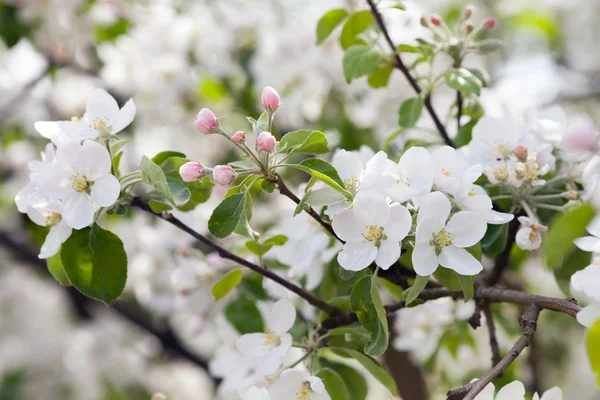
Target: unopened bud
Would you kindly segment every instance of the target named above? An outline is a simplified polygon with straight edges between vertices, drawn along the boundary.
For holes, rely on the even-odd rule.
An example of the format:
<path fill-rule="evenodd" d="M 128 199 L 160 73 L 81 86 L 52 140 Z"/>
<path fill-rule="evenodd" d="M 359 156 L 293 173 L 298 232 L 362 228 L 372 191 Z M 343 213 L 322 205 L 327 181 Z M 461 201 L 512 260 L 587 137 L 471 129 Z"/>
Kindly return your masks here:
<path fill-rule="evenodd" d="M 524 161 L 525 160 L 527 159 L 528 150 L 527 149 L 524 145 L 520 144 L 514 148 L 514 153 L 519 159 Z"/>
<path fill-rule="evenodd" d="M 485 27 L 488 29 L 493 29 L 495 26 L 497 21 L 495 17 L 489 17 L 485 22 Z"/>
<path fill-rule="evenodd" d="M 567 199 L 572 200 L 574 201 L 579 199 L 580 195 L 578 191 L 573 190 L 565 193 Z"/>
<path fill-rule="evenodd" d="M 270 152 L 275 148 L 276 144 L 277 143 L 275 138 L 271 133 L 267 131 L 262 131 L 257 138 L 257 143 L 260 149 L 266 152 Z"/>
<path fill-rule="evenodd" d="M 427 17 L 423 15 L 424 16 L 421 16 L 420 20 L 420 24 L 425 27 L 428 27 L 428 22 Z"/>
<path fill-rule="evenodd" d="M 472 32 L 474 28 L 471 22 L 466 22 L 465 25 L 465 29 L 467 33 L 471 33 Z"/>
<path fill-rule="evenodd" d="M 267 86 L 262 90 L 261 101 L 264 108 L 269 111 L 275 111 L 281 105 L 280 96 L 274 88 Z"/>
<path fill-rule="evenodd" d="M 433 14 L 431 17 L 431 21 L 433 25 L 437 26 L 441 25 L 442 21 L 443 21 L 442 17 L 438 14 Z"/>
<path fill-rule="evenodd" d="M 188 183 L 197 181 L 202 176 L 202 172 L 204 168 L 204 166 L 198 162 L 188 162 L 180 166 L 179 173 L 183 181 Z"/>
<path fill-rule="evenodd" d="M 209 108 L 204 108 L 197 114 L 197 118 L 195 122 L 195 126 L 197 130 L 205 134 L 209 134 L 214 132 L 218 125 L 218 121 L 215 115 Z"/>
<path fill-rule="evenodd" d="M 463 13 L 464 18 L 466 19 L 470 18 L 473 14 L 475 10 L 475 9 L 474 5 L 470 4 L 464 8 Z"/>
<path fill-rule="evenodd" d="M 237 175 L 233 169 L 233 168 L 228 165 L 218 165 L 213 168 L 212 175 L 214 182 L 220 185 L 226 186 L 229 185 L 236 179 Z"/>
<path fill-rule="evenodd" d="M 239 143 L 245 141 L 246 137 L 245 132 L 243 131 L 238 131 L 234 133 L 234 134 L 231 138 L 232 142 L 237 143 Z"/>

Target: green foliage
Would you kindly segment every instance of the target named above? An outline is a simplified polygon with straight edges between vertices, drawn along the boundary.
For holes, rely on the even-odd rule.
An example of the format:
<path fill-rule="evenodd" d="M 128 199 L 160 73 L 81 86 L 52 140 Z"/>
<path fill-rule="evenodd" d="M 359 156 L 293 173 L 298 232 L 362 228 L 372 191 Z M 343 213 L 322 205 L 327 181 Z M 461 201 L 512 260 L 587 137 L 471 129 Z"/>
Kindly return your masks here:
<path fill-rule="evenodd" d="M 232 290 L 241 283 L 243 273 L 241 269 L 235 269 L 230 271 L 219 280 L 215 284 L 212 288 L 212 293 L 216 301 L 220 300 L 228 294 Z"/>
<path fill-rule="evenodd" d="M 368 77 L 368 84 L 373 88 L 379 88 L 386 87 L 393 71 L 393 67 L 389 66 L 383 66 L 385 67 L 380 67 L 371 72 Z"/>
<path fill-rule="evenodd" d="M 318 361 L 321 366 L 335 371 L 340 376 L 349 392 L 348 400 L 365 400 L 368 392 L 368 386 L 362 374 L 349 366 L 340 363 L 336 363 L 324 358 L 319 358 Z"/>
<path fill-rule="evenodd" d="M 558 285 L 565 295 L 570 296 L 572 295 L 570 289 L 570 280 L 572 275 L 576 272 L 590 265 L 592 258 L 592 253 L 575 248 L 569 254 L 563 261 L 562 263 L 554 267 L 553 272 Z"/>
<path fill-rule="evenodd" d="M 587 331 L 587 351 L 590 362 L 592 369 L 597 375 L 597 384 L 600 388 L 600 319 Z"/>
<path fill-rule="evenodd" d="M 344 54 L 343 59 L 343 70 L 347 83 L 355 79 L 371 73 L 379 66 L 382 56 L 377 48 L 358 44 L 348 48 Z"/>
<path fill-rule="evenodd" d="M 66 286 L 72 286 L 64 270 L 61 260 L 60 251 L 53 256 L 46 259 L 48 269 L 51 274 L 61 285 Z"/>
<path fill-rule="evenodd" d="M 256 306 L 255 302 L 243 296 L 239 296 L 238 298 L 228 304 L 227 305 L 224 310 L 225 317 L 240 334 L 244 334 L 256 332 L 264 332 L 264 324 L 262 315 Z"/>
<path fill-rule="evenodd" d="M 424 104 L 424 99 L 420 96 L 419 96 L 405 100 L 401 105 L 399 111 L 399 116 L 398 123 L 400 127 L 405 128 L 409 128 L 414 126 L 418 120 L 421 114 Z"/>
<path fill-rule="evenodd" d="M 62 264 L 67 277 L 71 284 L 88 297 L 110 304 L 116 300 L 124 290 L 127 276 L 127 257 L 121 240 L 113 233 L 103 229 L 96 224 L 91 227 L 73 231 L 70 237 L 62 246 L 60 253 Z"/>
<path fill-rule="evenodd" d="M 317 44 L 321 44 L 324 40 L 328 38 L 335 28 L 348 16 L 348 12 L 344 9 L 332 9 L 323 15 L 318 22 L 316 30 Z"/>
<path fill-rule="evenodd" d="M 164 151 L 155 155 L 152 159 L 152 160 L 155 164 L 160 165 L 165 161 L 170 158 L 175 157 L 186 158 L 185 154 L 175 151 Z"/>
<path fill-rule="evenodd" d="M 359 362 L 370 373 L 389 390 L 391 394 L 395 396 L 397 395 L 395 383 L 393 379 L 381 365 L 381 364 L 371 357 L 353 349 L 336 347 L 330 348 L 337 354 L 343 357 L 348 357 L 353 358 Z"/>
<path fill-rule="evenodd" d="M 188 202 L 178 208 L 183 211 L 188 211 L 205 202 L 210 198 L 214 184 L 209 176 L 206 176 L 195 182 L 189 183 L 181 182 L 187 187 L 190 192 L 190 198 Z M 185 158 L 176 156 L 172 156 L 165 159 L 160 165 L 166 177 L 170 179 L 181 180 L 179 173 L 179 168 L 189 160 Z"/>
<path fill-rule="evenodd" d="M 185 184 L 185 183 L 179 180 L 171 178 L 167 178 L 167 182 L 169 189 L 170 193 L 172 194 L 175 205 L 179 207 L 185 205 L 191 198 L 191 193 Z"/>
<path fill-rule="evenodd" d="M 29 377 L 25 370 L 19 369 L 14 370 L 8 369 L 2 376 L 0 382 L 0 400 L 26 400 L 27 385 Z"/>
<path fill-rule="evenodd" d="M 443 74 L 446 84 L 451 88 L 464 93 L 472 93 L 478 95 L 479 97 L 481 88 L 483 86 L 483 82 L 469 70 L 465 68 L 453 68 L 448 70 Z"/>
<path fill-rule="evenodd" d="M 125 34 L 129 31 L 130 23 L 126 20 L 121 18 L 113 23 L 104 25 L 99 25 L 95 27 L 95 36 L 96 40 L 100 43 L 105 42 L 113 42 L 120 36 Z"/>
<path fill-rule="evenodd" d="M 344 187 L 344 185 L 338 173 L 333 166 L 325 161 L 315 158 L 309 158 L 296 165 L 288 165 L 292 167 L 299 169 L 312 175 L 313 177 L 322 181 L 326 184 L 339 192 L 351 201 L 352 196 Z"/>
<path fill-rule="evenodd" d="M 245 193 L 236 193 L 224 199 L 214 210 L 209 220 L 208 227 L 210 233 L 217 238 L 224 238 L 230 235 L 234 230 L 238 224 L 244 212 L 247 197 Z"/>
<path fill-rule="evenodd" d="M 273 246 L 279 246 L 283 245 L 287 242 L 288 238 L 283 235 L 277 235 L 264 240 L 262 243 L 257 240 L 250 240 L 245 243 L 246 247 L 254 254 L 261 256 L 268 252 Z"/>
<path fill-rule="evenodd" d="M 509 224 L 505 224 L 497 225 L 488 224 L 487 230 L 481 242 L 483 254 L 489 257 L 495 257 L 501 253 L 505 248 L 507 243 L 508 233 L 508 228 Z"/>
<path fill-rule="evenodd" d="M 171 191 L 165 174 L 161 168 L 151 160 L 145 156 L 143 156 L 141 161 L 140 168 L 141 177 L 142 181 L 146 183 L 154 188 L 161 194 L 173 203 L 175 200 Z"/>
<path fill-rule="evenodd" d="M 281 139 L 279 145 L 280 148 L 285 148 L 288 154 L 293 154 L 297 153 L 302 154 L 325 154 L 330 151 L 327 144 L 327 141 L 324 134 L 320 131 L 302 130 L 286 133 Z"/>
<path fill-rule="evenodd" d="M 346 386 L 341 376 L 337 372 L 332 369 L 328 368 L 324 368 L 315 374 L 322 380 L 329 395 L 332 400 L 345 400 L 349 399 L 350 395 Z"/>
<path fill-rule="evenodd" d="M 370 11 L 364 10 L 353 14 L 348 18 L 343 27 L 340 38 L 340 44 L 344 50 L 354 45 L 361 44 L 366 44 L 366 42 L 358 36 L 365 31 L 375 22 L 374 18 Z"/>
<path fill-rule="evenodd" d="M 352 309 L 356 314 L 361 324 L 370 335 L 370 339 L 366 344 L 364 350 L 366 354 L 373 356 L 378 356 L 384 353 L 387 348 L 389 339 L 389 331 L 386 316 L 377 286 L 377 278 L 372 275 L 361 278 L 355 285 L 352 290 L 350 300 Z"/>
<path fill-rule="evenodd" d="M 417 275 L 412 286 L 403 293 L 406 298 L 406 305 L 409 305 L 416 300 L 419 295 L 424 289 L 429 279 L 429 276 L 423 276 Z"/>
<path fill-rule="evenodd" d="M 546 237 L 543 242 L 543 250 L 546 261 L 549 268 L 554 269 L 560 267 L 565 259 L 575 250 L 575 246 L 573 242 L 576 238 L 581 237 L 586 235 L 586 227 L 591 221 L 595 215 L 595 209 L 589 204 L 585 203 L 572 207 L 563 213 L 558 215 L 551 223 Z"/>
<path fill-rule="evenodd" d="M 17 44 L 20 39 L 31 37 L 35 26 L 32 24 L 26 23 L 23 18 L 19 17 L 18 6 L 9 4 L 3 1 L 0 5 L 0 37 L 9 49 L 10 48 Z"/>
<path fill-rule="evenodd" d="M 472 131 L 478 120 L 473 119 L 467 123 L 462 125 L 454 140 L 455 146 L 458 148 L 469 144 L 472 139 Z"/>

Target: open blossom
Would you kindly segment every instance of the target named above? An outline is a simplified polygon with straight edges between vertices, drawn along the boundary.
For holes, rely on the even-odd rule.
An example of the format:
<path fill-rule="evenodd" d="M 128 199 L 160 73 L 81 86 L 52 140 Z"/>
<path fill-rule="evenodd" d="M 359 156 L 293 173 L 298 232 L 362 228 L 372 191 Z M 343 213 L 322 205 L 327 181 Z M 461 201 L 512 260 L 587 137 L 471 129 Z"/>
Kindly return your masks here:
<path fill-rule="evenodd" d="M 406 236 L 410 230 L 412 222 L 411 216 L 407 208 L 399 204 L 389 205 L 383 195 L 374 191 L 362 191 L 356 195 L 352 209 L 342 211 L 333 218 L 332 226 L 335 232 L 345 243 L 342 250 L 338 255 L 338 261 L 343 269 L 358 271 L 369 266 L 373 261 L 383 269 L 388 269 L 401 255 L 401 242 Z"/>
<path fill-rule="evenodd" d="M 475 163 L 481 164 L 484 168 L 498 162 L 505 161 L 514 153 L 514 148 L 523 141 L 524 130 L 519 126 L 518 122 L 510 117 L 505 117 L 501 119 L 486 116 L 480 119 L 474 127 L 472 134 L 472 140 L 468 146 L 470 159 Z"/>
<path fill-rule="evenodd" d="M 596 155 L 592 157 L 586 166 L 582 174 L 582 179 L 584 186 L 584 199 L 588 200 L 598 209 L 600 209 L 600 155 Z"/>
<path fill-rule="evenodd" d="M 131 98 L 120 110 L 115 99 L 103 89 L 96 89 L 88 97 L 85 115 L 81 119 L 72 121 L 60 121 L 58 124 L 60 129 L 67 137 L 78 140 L 94 139 L 98 137 L 104 137 L 116 134 L 120 132 L 128 126 L 134 119 L 136 112 L 136 106 Z"/>
<path fill-rule="evenodd" d="M 275 138 L 271 133 L 267 131 L 263 131 L 258 135 L 257 139 L 257 143 L 260 149 L 266 152 L 272 152 L 275 147 L 277 143 L 276 139 Z"/>
<path fill-rule="evenodd" d="M 214 182 L 220 185 L 226 186 L 229 185 L 236 179 L 237 175 L 233 169 L 233 168 L 228 165 L 218 165 L 213 168 L 212 175 Z"/>
<path fill-rule="evenodd" d="M 308 372 L 297 370 L 286 370 L 281 375 L 279 379 L 268 389 L 272 399 L 283 400 L 331 400 L 321 379 L 315 376 L 311 376 Z"/>
<path fill-rule="evenodd" d="M 402 156 L 397 164 L 390 160 L 387 161 L 386 169 L 376 183 L 377 187 L 384 193 L 388 195 L 391 199 L 402 203 L 412 198 L 416 199 L 429 193 L 433 184 L 435 169 L 430 159 L 429 151 L 422 147 L 410 147 Z"/>
<path fill-rule="evenodd" d="M 534 110 L 528 113 L 526 117 L 529 128 L 543 140 L 558 145 L 563 139 L 567 126 L 567 115 L 561 107 L 557 106 L 553 106 L 542 110 Z"/>
<path fill-rule="evenodd" d="M 526 391 L 522 382 L 518 381 L 514 381 L 501 388 L 495 398 L 495 400 L 524 400 Z M 541 398 L 536 392 L 533 397 L 533 400 L 563 400 L 563 393 L 561 389 L 557 387 L 553 387 L 544 393 Z M 489 383 L 475 398 L 474 400 L 494 400 L 495 387 L 493 383 Z"/>
<path fill-rule="evenodd" d="M 34 206 L 28 215 L 33 222 L 41 226 L 49 227 L 50 229 L 40 250 L 39 258 L 43 259 L 48 258 L 56 254 L 59 250 L 61 246 L 70 236 L 72 232 L 72 228 L 70 228 L 62 217 L 62 206 L 60 202 L 56 201 L 41 203 Z"/>
<path fill-rule="evenodd" d="M 515 218 L 513 214 L 499 212 L 492 209 L 493 205 L 491 199 L 482 187 L 468 182 L 461 182 L 461 185 L 455 196 L 457 203 L 466 210 L 477 213 L 483 217 L 488 224 L 504 224 L 509 222 Z"/>
<path fill-rule="evenodd" d="M 478 179 L 482 172 L 482 168 L 479 164 L 471 165 L 462 157 L 458 153 L 455 149 L 449 146 L 443 146 L 432 153 L 431 157 L 435 166 L 434 185 L 435 190 L 441 191 L 455 196 L 462 184 L 471 184 Z"/>
<path fill-rule="evenodd" d="M 451 219 L 446 223 L 450 215 L 451 205 L 446 195 L 440 192 L 432 192 L 424 200 L 420 207 L 417 221 L 416 242 L 412 257 L 414 268 L 418 275 L 427 276 L 435 272 L 440 264 L 444 267 L 451 269 L 462 275 L 475 275 L 483 269 L 482 264 L 465 249 L 478 243 L 483 237 L 487 229 L 487 225 L 484 219 L 476 213 L 468 211 L 461 211 L 453 215 Z"/>
<path fill-rule="evenodd" d="M 589 252 L 600 253 L 600 217 L 595 217 L 589 225 L 586 228 L 591 235 L 575 239 L 574 244 L 582 250 Z"/>
<path fill-rule="evenodd" d="M 259 374 L 268 375 L 274 373 L 281 365 L 283 359 L 290 349 L 292 345 L 292 338 L 288 331 L 293 326 L 296 316 L 296 310 L 290 301 L 286 299 L 281 299 L 273 305 L 271 312 L 266 317 L 267 329 L 267 333 L 256 333 L 246 334 L 240 337 L 236 343 L 239 350 L 242 354 L 253 361 L 255 368 Z"/>
<path fill-rule="evenodd" d="M 516 243 L 518 247 L 524 250 L 534 250 L 538 249 L 541 245 L 542 241 L 541 232 L 548 230 L 547 226 L 542 225 L 525 216 L 517 218 L 521 225 L 516 235 Z"/>
<path fill-rule="evenodd" d="M 243 400 L 271 400 L 271 398 L 267 389 L 263 388 L 259 388 L 255 386 L 251 386 L 246 392 L 243 398 Z"/>
<path fill-rule="evenodd" d="M 201 163 L 197 162 L 187 162 L 180 167 L 179 172 L 181 177 L 184 182 L 194 182 L 198 180 L 202 176 L 202 172 L 204 167 Z"/>
<path fill-rule="evenodd" d="M 214 113 L 210 109 L 206 108 L 202 108 L 197 115 L 195 122 L 195 126 L 197 130 L 203 133 L 208 134 L 214 133 L 218 126 L 218 121 Z"/>
<path fill-rule="evenodd" d="M 264 108 L 269 111 L 275 111 L 281 105 L 280 96 L 274 88 L 268 86 L 263 89 L 261 95 L 261 102 Z"/>
<path fill-rule="evenodd" d="M 570 283 L 572 291 L 575 297 L 589 303 L 587 306 L 577 313 L 577 320 L 584 326 L 590 328 L 600 317 L 600 262 L 596 261 L 582 270 L 576 272 L 572 275 Z"/>

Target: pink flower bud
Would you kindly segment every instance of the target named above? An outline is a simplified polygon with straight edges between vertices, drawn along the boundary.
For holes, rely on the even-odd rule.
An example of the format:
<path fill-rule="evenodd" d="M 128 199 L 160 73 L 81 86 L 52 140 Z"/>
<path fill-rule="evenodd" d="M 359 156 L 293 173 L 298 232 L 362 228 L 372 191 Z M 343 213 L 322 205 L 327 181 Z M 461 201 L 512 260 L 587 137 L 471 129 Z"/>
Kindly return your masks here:
<path fill-rule="evenodd" d="M 578 151 L 588 151 L 592 152 L 597 150 L 599 133 L 597 128 L 592 119 L 588 116 L 584 114 L 579 114 L 572 118 L 567 129 L 564 139 L 564 144 L 566 148 Z"/>
<path fill-rule="evenodd" d="M 527 158 L 528 151 L 526 147 L 524 145 L 520 144 L 514 148 L 514 154 L 521 160 L 526 160 Z"/>
<path fill-rule="evenodd" d="M 276 90 L 270 86 L 266 86 L 262 91 L 261 100 L 263 106 L 266 110 L 270 111 L 274 111 L 281 105 L 280 97 Z"/>
<path fill-rule="evenodd" d="M 475 10 L 475 9 L 474 5 L 470 4 L 466 6 L 463 11 L 464 18 L 467 19 L 471 17 Z"/>
<path fill-rule="evenodd" d="M 217 123 L 217 119 L 215 115 L 209 108 L 204 108 L 197 114 L 197 118 L 195 122 L 195 126 L 197 130 L 203 133 L 208 134 L 212 133 L 216 129 L 218 125 Z"/>
<path fill-rule="evenodd" d="M 474 28 L 472 24 L 473 23 L 467 22 L 465 24 L 465 29 L 467 33 L 471 33 L 472 32 Z"/>
<path fill-rule="evenodd" d="M 495 27 L 497 20 L 496 22 L 496 18 L 492 17 L 489 17 L 485 22 L 485 27 L 489 29 L 493 29 Z"/>
<path fill-rule="evenodd" d="M 229 185 L 235 180 L 237 175 L 233 169 L 228 165 L 218 165 L 214 167 L 212 172 L 212 176 L 215 183 L 219 184 L 224 186 Z"/>
<path fill-rule="evenodd" d="M 234 133 L 234 134 L 231 138 L 232 142 L 237 143 L 239 143 L 245 140 L 246 138 L 245 132 L 243 131 L 238 131 Z"/>
<path fill-rule="evenodd" d="M 421 16 L 420 20 L 420 24 L 425 27 L 428 27 L 428 22 L 427 17 L 423 15 L 424 16 Z"/>
<path fill-rule="evenodd" d="M 273 150 L 277 143 L 275 138 L 271 133 L 267 131 L 264 131 L 259 134 L 257 139 L 257 143 L 261 150 L 265 151 L 266 152 L 270 152 Z"/>
<path fill-rule="evenodd" d="M 435 14 L 431 16 L 431 21 L 433 25 L 438 26 L 441 24 L 443 19 L 442 18 L 439 14 Z"/>
<path fill-rule="evenodd" d="M 187 162 L 180 167 L 179 172 L 181 177 L 184 182 L 194 182 L 198 180 L 202 176 L 202 172 L 204 168 L 203 165 L 198 162 Z"/>

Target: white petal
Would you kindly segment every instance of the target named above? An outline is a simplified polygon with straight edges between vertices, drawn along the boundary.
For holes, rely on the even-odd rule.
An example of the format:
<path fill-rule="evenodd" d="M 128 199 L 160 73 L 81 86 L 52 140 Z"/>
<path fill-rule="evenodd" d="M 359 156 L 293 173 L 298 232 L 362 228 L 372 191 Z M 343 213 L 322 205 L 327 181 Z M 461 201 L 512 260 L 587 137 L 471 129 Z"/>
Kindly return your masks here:
<path fill-rule="evenodd" d="M 461 178 L 461 183 L 466 184 L 471 184 L 477 180 L 481 175 L 483 173 L 483 169 L 481 165 L 477 164 L 468 168 L 464 172 Z"/>
<path fill-rule="evenodd" d="M 47 235 L 45 240 L 42 246 L 40 251 L 39 258 L 42 259 L 48 258 L 56 254 L 60 248 L 62 243 L 66 242 L 72 231 L 65 223 L 61 222 L 56 225 L 52 227 Z"/>
<path fill-rule="evenodd" d="M 112 175 L 108 175 L 96 181 L 91 188 L 91 196 L 96 205 L 102 207 L 106 207 L 110 206 L 115 203 L 119 196 L 120 192 L 120 186 L 119 182 L 116 177 Z"/>
<path fill-rule="evenodd" d="M 66 139 L 64 140 L 74 140 L 79 141 L 91 139 L 92 140 L 97 138 L 100 133 L 89 126 L 89 122 L 81 120 L 79 121 L 59 121 L 58 125 L 62 133 L 63 132 Z M 54 143 L 58 146 L 61 145 L 58 143 Z"/>
<path fill-rule="evenodd" d="M 357 194 L 354 199 L 354 211 L 360 214 L 363 220 L 369 225 L 384 226 L 389 221 L 390 215 L 390 208 L 384 196 L 378 192 L 369 190 L 367 191 L 362 191 Z"/>
<path fill-rule="evenodd" d="M 267 376 L 265 375 L 270 375 L 275 373 L 280 367 L 282 363 L 282 357 L 271 354 L 266 355 L 258 358 L 254 360 L 254 366 L 257 374 Z"/>
<path fill-rule="evenodd" d="M 339 237 L 345 241 L 362 240 L 361 234 L 365 231 L 365 225 L 369 225 L 369 221 L 366 221 L 359 213 L 354 210 L 345 210 L 340 212 L 333 218 L 332 225 L 333 230 Z"/>
<path fill-rule="evenodd" d="M 401 249 L 399 241 L 384 240 L 378 250 L 377 255 L 375 261 L 378 266 L 383 269 L 386 270 L 395 262 L 399 259 L 401 253 Z"/>
<path fill-rule="evenodd" d="M 417 225 L 416 232 L 416 244 L 428 244 L 431 240 L 433 234 L 443 229 L 445 225 L 445 221 L 441 221 L 437 218 L 428 217 L 424 219 Z"/>
<path fill-rule="evenodd" d="M 321 379 L 315 376 L 311 376 L 306 379 L 309 383 L 312 391 L 320 394 L 325 392 L 325 388 L 324 384 Z"/>
<path fill-rule="evenodd" d="M 451 218 L 446 227 L 446 231 L 452 236 L 452 243 L 454 246 L 463 248 L 472 246 L 479 242 L 483 237 L 487 229 L 487 224 L 483 218 L 478 214 L 468 211 L 462 211 L 457 213 Z"/>
<path fill-rule="evenodd" d="M 67 140 L 65 134 L 61 130 L 58 122 L 54 121 L 36 121 L 34 125 L 35 130 L 42 136 L 50 140 L 57 146 L 63 144 Z"/>
<path fill-rule="evenodd" d="M 59 165 L 67 171 L 71 173 L 84 172 L 86 161 L 82 146 L 76 141 L 71 140 L 57 147 L 56 155 L 56 159 Z"/>
<path fill-rule="evenodd" d="M 361 181 L 361 187 L 367 187 L 372 184 L 375 180 L 381 176 L 386 167 L 387 161 L 387 155 L 384 151 L 380 151 L 374 155 L 366 164 Z"/>
<path fill-rule="evenodd" d="M 558 387 L 553 387 L 545 392 L 542 396 L 541 400 L 563 400 L 563 391 Z"/>
<path fill-rule="evenodd" d="M 267 317 L 267 326 L 279 335 L 286 333 L 294 324 L 296 317 L 296 310 L 293 304 L 288 299 L 281 299 L 274 304 L 270 313 Z"/>
<path fill-rule="evenodd" d="M 489 383 L 475 398 L 474 400 L 494 400 L 495 387 L 493 383 Z"/>
<path fill-rule="evenodd" d="M 136 106 L 132 98 L 123 106 L 119 112 L 116 121 L 112 122 L 112 127 L 111 134 L 115 134 L 121 131 L 129 125 L 133 120 L 135 116 L 136 112 Z"/>
<path fill-rule="evenodd" d="M 408 200 L 415 194 L 415 190 L 411 187 L 401 182 L 397 182 L 392 185 L 388 186 L 384 191 L 392 200 L 402 203 Z"/>
<path fill-rule="evenodd" d="M 577 314 L 577 321 L 585 327 L 590 328 L 600 319 L 600 303 L 592 303 L 581 310 Z"/>
<path fill-rule="evenodd" d="M 587 252 L 598 252 L 600 249 L 600 239 L 596 237 L 590 236 L 581 237 L 574 240 L 574 244 L 580 249 Z"/>
<path fill-rule="evenodd" d="M 509 213 L 504 213 L 493 210 L 489 210 L 482 214 L 484 218 L 488 224 L 498 225 L 508 223 L 514 219 L 514 215 Z"/>
<path fill-rule="evenodd" d="M 338 172 L 338 173 L 342 180 L 346 180 L 354 178 L 359 180 L 362 175 L 363 169 L 363 165 L 359 155 L 355 153 L 344 150 L 337 150 L 332 159 L 332 164 Z"/>
<path fill-rule="evenodd" d="M 253 386 L 248 389 L 244 395 L 243 400 L 270 400 L 270 397 L 268 392 L 267 389 L 263 388 L 259 388 L 255 386 Z"/>
<path fill-rule="evenodd" d="M 111 160 L 107 149 L 99 143 L 87 140 L 82 144 L 82 153 L 84 158 L 85 166 L 84 173 L 88 180 L 95 181 L 108 175 L 111 169 Z"/>
<path fill-rule="evenodd" d="M 87 119 L 91 122 L 97 119 L 103 119 L 109 127 L 116 122 L 119 116 L 119 108 L 115 99 L 103 89 L 95 89 L 88 97 L 86 109 Z"/>
<path fill-rule="evenodd" d="M 524 400 L 525 393 L 525 389 L 523 385 L 520 381 L 514 381 L 506 385 L 500 389 L 496 397 L 496 400 Z"/>
<path fill-rule="evenodd" d="M 369 243 L 364 243 L 361 241 L 350 241 L 345 243 L 342 250 L 338 255 L 337 259 L 341 267 L 347 270 L 354 271 L 359 271 L 369 266 L 375 259 L 377 255 L 377 248 Z"/>
<path fill-rule="evenodd" d="M 467 194 L 466 196 L 461 196 L 460 201 L 461 205 L 466 209 L 470 211 L 486 211 L 492 209 L 492 202 L 490 198 L 487 194 L 483 195 L 477 195 L 471 196 Z"/>
<path fill-rule="evenodd" d="M 450 245 L 443 249 L 439 256 L 439 262 L 442 266 L 453 270 L 462 275 L 469 276 L 475 275 L 482 271 L 483 268 L 480 262 L 473 256 L 463 248 L 458 248 L 452 245 Z"/>
<path fill-rule="evenodd" d="M 451 206 L 450 202 L 445 194 L 441 192 L 433 192 L 428 194 L 422 202 L 421 202 L 417 219 L 417 223 L 420 224 L 423 219 L 429 217 L 437 220 L 435 221 L 441 221 L 445 224 L 446 220 L 450 214 Z"/>
<path fill-rule="evenodd" d="M 395 203 L 390 209 L 390 217 L 388 222 L 384 226 L 384 231 L 389 241 L 399 242 L 405 238 L 409 232 L 412 226 L 412 218 L 410 213 L 406 207 Z"/>
<path fill-rule="evenodd" d="M 439 263 L 438 258 L 433 247 L 426 243 L 421 244 L 417 243 L 413 251 L 412 256 L 412 262 L 416 273 L 421 276 L 428 276 L 437 270 Z"/>
<path fill-rule="evenodd" d="M 80 193 L 76 193 L 64 202 L 64 212 L 63 216 L 69 226 L 75 229 L 81 229 L 91 224 L 94 218 L 95 208 L 92 199 L 87 193 L 82 192 Z"/>
<path fill-rule="evenodd" d="M 588 225 L 586 228 L 588 232 L 592 235 L 600 238 L 600 215 L 597 215 Z"/>
<path fill-rule="evenodd" d="M 239 351 L 246 357 L 253 359 L 267 355 L 274 347 L 265 345 L 267 338 L 266 334 L 262 333 L 251 333 L 243 335 L 237 339 L 236 344 Z"/>
<path fill-rule="evenodd" d="M 304 382 L 309 378 L 310 374 L 308 372 L 297 370 L 289 369 L 282 372 L 279 378 L 269 389 L 270 394 L 273 400 L 287 400 L 296 399 L 296 392 L 302 389 L 303 382 Z"/>
<path fill-rule="evenodd" d="M 282 358 L 286 356 L 291 348 L 292 346 L 293 340 L 292 336 L 288 333 L 285 333 L 280 336 L 280 344 L 276 347 L 273 350 L 273 354 Z"/>

